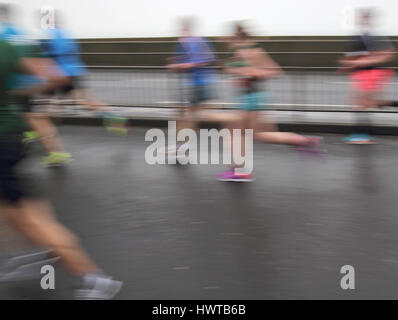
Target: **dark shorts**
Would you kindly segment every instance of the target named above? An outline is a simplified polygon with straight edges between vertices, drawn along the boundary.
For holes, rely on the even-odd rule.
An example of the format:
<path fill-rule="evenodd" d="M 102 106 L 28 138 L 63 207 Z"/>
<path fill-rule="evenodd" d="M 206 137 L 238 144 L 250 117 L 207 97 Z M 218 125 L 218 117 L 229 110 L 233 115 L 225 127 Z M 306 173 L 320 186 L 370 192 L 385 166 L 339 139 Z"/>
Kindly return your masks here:
<path fill-rule="evenodd" d="M 191 107 L 192 106 L 197 106 L 212 99 L 214 99 L 214 97 L 211 86 L 209 85 L 202 85 L 198 86 L 186 87 L 184 91 L 185 91 L 185 99 Z"/>
<path fill-rule="evenodd" d="M 85 88 L 84 84 L 84 80 L 82 76 L 71 76 L 73 77 L 68 77 L 70 81 L 66 84 L 58 88 L 51 90 L 47 92 L 46 93 L 50 95 L 61 94 L 67 94 L 71 92 L 71 91 L 83 89 Z"/>
<path fill-rule="evenodd" d="M 84 78 L 83 76 L 72 76 L 74 77 L 70 77 L 73 89 L 77 90 L 84 89 L 85 89 Z"/>
<path fill-rule="evenodd" d="M 0 198 L 12 204 L 18 203 L 26 194 L 23 189 L 23 182 L 17 172 L 16 168 L 20 161 L 24 159 L 26 152 L 22 140 L 22 136 L 19 134 L 12 134 L 5 136 L 0 136 Z"/>
<path fill-rule="evenodd" d="M 17 104 L 23 106 L 23 112 L 24 112 L 28 113 L 33 112 L 33 106 L 31 98 L 27 96 L 16 96 L 11 99 L 13 99 L 12 102 Z"/>

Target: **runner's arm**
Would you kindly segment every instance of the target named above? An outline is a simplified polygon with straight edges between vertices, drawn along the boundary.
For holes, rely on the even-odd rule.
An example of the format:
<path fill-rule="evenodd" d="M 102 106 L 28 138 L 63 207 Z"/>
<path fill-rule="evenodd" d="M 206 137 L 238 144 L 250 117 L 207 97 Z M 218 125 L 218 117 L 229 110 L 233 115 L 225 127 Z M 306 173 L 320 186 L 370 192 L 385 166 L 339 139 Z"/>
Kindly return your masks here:
<path fill-rule="evenodd" d="M 393 61 L 394 57 L 395 57 L 395 53 L 393 49 L 389 49 L 387 50 L 382 50 L 371 52 L 371 54 L 365 57 L 353 61 L 354 67 L 362 67 L 385 64 L 386 63 Z"/>
<path fill-rule="evenodd" d="M 268 55 L 266 51 L 261 48 L 257 48 L 256 53 L 253 58 L 254 62 L 254 66 L 257 66 L 262 72 L 259 73 L 260 77 L 262 74 L 264 78 L 270 78 L 279 76 L 283 74 L 283 71 L 277 63 Z"/>
<path fill-rule="evenodd" d="M 17 94 L 30 95 L 50 90 L 68 83 L 69 79 L 65 77 L 63 73 L 59 68 L 53 61 L 52 59 L 44 58 L 21 58 L 17 66 L 17 71 L 28 74 L 36 76 L 40 78 L 45 81 L 43 83 L 31 88 L 13 90 L 13 93 Z"/>

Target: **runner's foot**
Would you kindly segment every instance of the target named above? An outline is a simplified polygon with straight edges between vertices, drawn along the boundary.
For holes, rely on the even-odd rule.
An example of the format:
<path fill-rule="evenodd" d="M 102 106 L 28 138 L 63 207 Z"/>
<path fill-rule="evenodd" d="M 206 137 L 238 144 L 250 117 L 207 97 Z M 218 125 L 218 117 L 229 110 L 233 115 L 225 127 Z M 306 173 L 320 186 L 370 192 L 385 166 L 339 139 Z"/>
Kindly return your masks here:
<path fill-rule="evenodd" d="M 316 156 L 322 156 L 326 154 L 327 152 L 324 146 L 323 138 L 322 137 L 312 136 L 307 136 L 307 142 L 305 145 L 301 145 L 296 147 L 296 150 L 303 153 Z"/>
<path fill-rule="evenodd" d="M 66 152 L 52 152 L 47 156 L 45 157 L 42 163 L 43 165 L 48 166 L 55 166 L 64 165 L 69 162 L 72 158 L 71 154 Z"/>
<path fill-rule="evenodd" d="M 127 126 L 127 118 L 114 115 L 110 114 L 104 114 L 103 117 L 103 123 L 108 133 L 124 136 L 125 136 L 129 133 L 129 129 Z"/>
<path fill-rule="evenodd" d="M 375 138 L 367 134 L 353 134 L 349 136 L 344 138 L 343 141 L 344 143 L 349 144 L 373 144 L 377 143 Z"/>
<path fill-rule="evenodd" d="M 36 141 L 40 139 L 40 135 L 35 131 L 27 131 L 22 135 L 24 135 L 23 140 L 24 143 L 28 143 Z"/>
<path fill-rule="evenodd" d="M 218 181 L 237 182 L 251 182 L 255 180 L 252 174 L 234 174 L 236 173 L 232 170 L 228 170 L 228 171 L 222 173 L 217 176 Z"/>
<path fill-rule="evenodd" d="M 97 274 L 92 274 L 84 276 L 81 280 L 81 283 L 78 289 L 75 290 L 75 299 L 82 300 L 109 300 L 113 298 L 120 290 L 122 286 L 122 282 L 114 280 L 112 278 L 105 275 Z"/>

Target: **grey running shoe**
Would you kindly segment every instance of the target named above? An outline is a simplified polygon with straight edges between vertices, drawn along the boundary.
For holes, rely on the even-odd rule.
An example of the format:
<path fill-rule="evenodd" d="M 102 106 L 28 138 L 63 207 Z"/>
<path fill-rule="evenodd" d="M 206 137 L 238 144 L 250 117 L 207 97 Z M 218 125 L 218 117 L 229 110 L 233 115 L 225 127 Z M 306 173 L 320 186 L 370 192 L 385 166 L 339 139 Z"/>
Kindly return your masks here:
<path fill-rule="evenodd" d="M 113 298 L 120 290 L 122 286 L 122 282 L 114 280 L 112 278 L 105 275 L 97 274 L 91 274 L 83 277 L 81 284 L 79 288 L 75 290 L 75 299 L 80 300 L 109 300 Z"/>

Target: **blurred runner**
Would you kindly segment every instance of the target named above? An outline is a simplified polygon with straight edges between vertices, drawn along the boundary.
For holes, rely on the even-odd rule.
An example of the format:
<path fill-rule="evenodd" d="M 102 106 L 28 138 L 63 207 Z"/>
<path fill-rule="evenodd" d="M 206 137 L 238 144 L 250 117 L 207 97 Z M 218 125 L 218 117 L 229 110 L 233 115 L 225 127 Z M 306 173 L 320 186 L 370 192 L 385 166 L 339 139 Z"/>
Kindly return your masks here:
<path fill-rule="evenodd" d="M 324 153 L 321 149 L 322 138 L 302 136 L 294 133 L 286 132 L 279 132 L 277 126 L 267 118 L 263 119 L 258 111 L 265 110 L 264 104 L 266 104 L 269 98 L 269 94 L 264 90 L 264 81 L 281 75 L 282 71 L 279 66 L 256 42 L 252 41 L 242 25 L 237 24 L 235 33 L 230 41 L 229 46 L 233 53 L 232 58 L 225 65 L 225 71 L 229 74 L 233 76 L 239 92 L 238 101 L 240 111 L 238 111 L 239 117 L 237 121 L 233 122 L 229 122 L 229 129 L 242 129 L 241 150 L 243 156 L 245 148 L 244 145 L 245 140 L 243 136 L 245 129 L 253 129 L 254 133 L 254 139 L 262 142 L 298 146 L 301 151 L 316 153 Z M 218 176 L 218 180 L 228 181 L 251 182 L 254 178 L 252 174 L 248 174 L 244 175 L 235 173 L 236 164 L 233 164 L 231 168 Z"/>
<path fill-rule="evenodd" d="M 98 100 L 94 99 L 89 89 L 85 85 L 84 77 L 87 76 L 87 70 L 84 64 L 80 58 L 80 52 L 78 44 L 70 37 L 65 29 L 61 27 L 60 15 L 57 11 L 55 14 L 55 25 L 47 29 L 47 39 L 42 40 L 42 45 L 44 52 L 44 56 L 54 59 L 65 74 L 69 80 L 67 84 L 50 93 L 56 97 L 60 95 L 70 95 L 76 103 L 82 103 L 88 110 L 98 112 L 103 119 L 104 124 L 108 132 L 126 135 L 129 131 L 127 124 L 127 119 L 113 114 L 107 110 L 107 106 Z"/>
<path fill-rule="evenodd" d="M 394 48 L 387 37 L 374 36 L 371 32 L 374 13 L 373 9 L 361 9 L 357 11 L 357 21 L 358 25 L 361 30 L 361 34 L 355 37 L 350 44 L 350 49 L 345 58 L 339 61 L 341 65 L 340 71 L 350 73 L 350 77 L 354 95 L 354 104 L 357 109 L 365 111 L 370 108 L 389 106 L 398 106 L 397 101 L 383 101 L 378 99 L 377 95 L 394 76 L 394 71 L 387 66 L 394 58 Z M 371 144 L 376 142 L 375 138 L 371 136 L 368 128 L 371 126 L 370 119 L 370 114 L 366 112 L 361 112 L 357 114 L 358 126 L 358 132 L 350 136 L 346 137 L 343 141 L 350 144 Z"/>
<path fill-rule="evenodd" d="M 47 60 L 34 59 L 21 57 L 18 49 L 8 42 L 0 40 L 0 211 L 8 224 L 35 245 L 50 249 L 48 256 L 59 257 L 67 269 L 78 278 L 78 286 L 75 292 L 75 297 L 81 299 L 111 299 L 120 289 L 122 284 L 105 275 L 100 269 L 87 255 L 80 246 L 77 238 L 56 220 L 51 207 L 47 201 L 36 198 L 30 193 L 34 189 L 27 189 L 17 167 L 24 158 L 26 145 L 22 143 L 23 133 L 26 126 L 24 115 L 26 106 L 22 104 L 20 98 L 9 91 L 8 83 L 14 72 L 27 73 L 40 77 L 44 82 L 30 88 L 32 94 L 57 87 L 63 81 L 62 72 Z M 9 263 L 13 266 L 17 269 L 18 263 Z M 7 270 L 8 274 L 12 273 L 11 269 Z M 7 280 L 7 274 L 2 277 Z M 48 70 L 54 71 L 49 74 Z"/>
<path fill-rule="evenodd" d="M 9 80 L 9 89 L 20 91 L 19 99 L 24 100 L 23 103 L 26 107 L 25 112 L 28 122 L 33 131 L 24 131 L 24 142 L 31 142 L 40 139 L 44 147 L 47 154 L 42 163 L 46 165 L 59 165 L 64 164 L 71 159 L 71 155 L 66 151 L 59 135 L 58 131 L 49 118 L 47 114 L 40 112 L 33 112 L 32 108 L 31 99 L 29 92 L 29 87 L 43 81 L 37 77 L 23 74 L 15 72 Z M 39 57 L 39 47 L 31 40 L 13 23 L 14 9 L 12 6 L 3 3 L 0 7 L 0 21 L 1 27 L 0 34 L 0 38 L 11 43 L 16 46 L 21 56 L 28 57 Z M 42 60 L 36 60 L 36 63 L 41 63 Z M 27 91 L 27 94 L 23 94 L 23 91 Z"/>
<path fill-rule="evenodd" d="M 182 105 L 178 110 L 179 114 L 177 124 L 177 134 L 180 129 L 188 128 L 196 130 L 199 122 L 199 113 L 205 106 L 206 102 L 214 98 L 212 87 L 216 80 L 212 66 L 217 61 L 212 46 L 205 38 L 193 35 L 193 22 L 192 18 L 187 18 L 182 21 L 181 36 L 178 40 L 171 63 L 168 66 L 168 68 L 181 74 L 180 85 Z M 177 153 L 178 149 L 185 143 L 180 143 L 175 146 L 169 146 L 168 151 L 170 154 Z"/>

